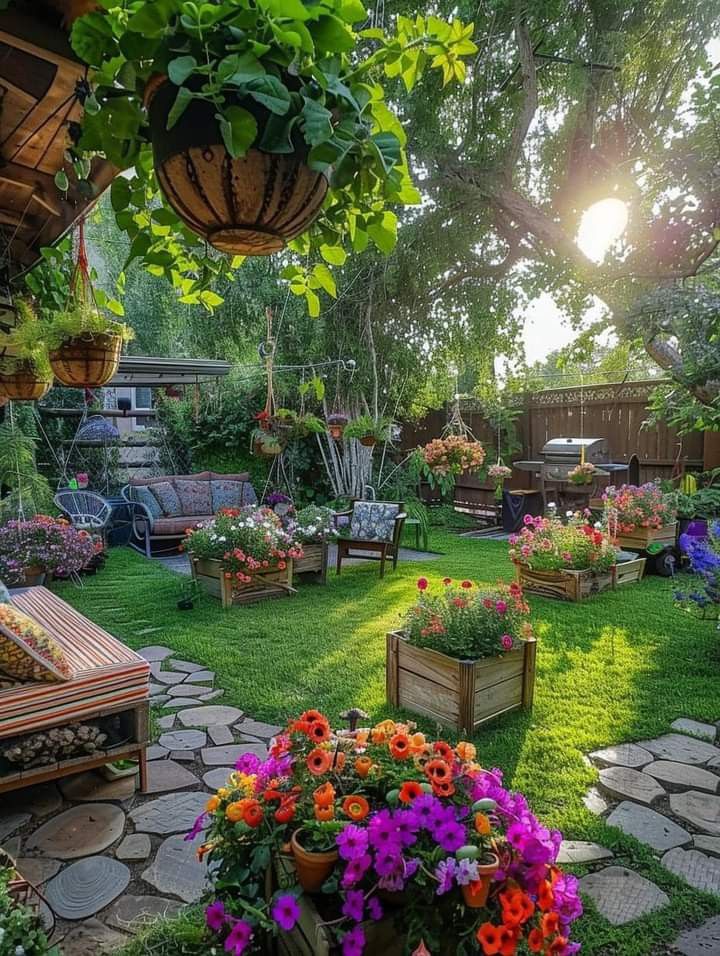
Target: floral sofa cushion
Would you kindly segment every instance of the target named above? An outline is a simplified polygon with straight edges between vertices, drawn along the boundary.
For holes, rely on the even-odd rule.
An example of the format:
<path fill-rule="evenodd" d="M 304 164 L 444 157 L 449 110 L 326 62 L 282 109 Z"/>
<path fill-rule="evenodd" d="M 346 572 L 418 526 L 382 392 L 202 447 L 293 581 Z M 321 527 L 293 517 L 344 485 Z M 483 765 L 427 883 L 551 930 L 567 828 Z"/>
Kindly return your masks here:
<path fill-rule="evenodd" d="M 385 542 L 392 542 L 396 517 L 399 513 L 400 504 L 384 502 L 371 502 L 361 501 L 354 504 L 350 528 L 351 538 L 363 540 Z"/>
<path fill-rule="evenodd" d="M 212 499 L 212 513 L 216 514 L 221 508 L 237 508 L 247 505 L 256 503 L 257 499 L 254 489 L 249 482 L 218 478 L 211 481 Z"/>
<path fill-rule="evenodd" d="M 181 502 L 177 492 L 173 484 L 169 481 L 159 481 L 148 486 L 151 492 L 155 497 L 162 510 L 163 516 L 173 517 L 182 515 L 183 511 Z"/>
<path fill-rule="evenodd" d="M 136 486 L 133 490 L 133 495 L 134 499 L 146 507 L 152 518 L 156 519 L 161 517 L 163 513 L 160 503 L 148 486 Z"/>
<path fill-rule="evenodd" d="M 179 497 L 182 509 L 181 513 L 185 516 L 196 515 L 211 515 L 213 510 L 211 491 L 211 482 L 204 480 L 181 479 L 175 478 L 174 485 Z"/>
<path fill-rule="evenodd" d="M 9 604 L 1 604 L 0 609 L 0 671 L 6 675 L 19 681 L 54 681 L 67 680 L 72 676 L 70 667 L 65 657 L 62 647 L 31 617 Z"/>

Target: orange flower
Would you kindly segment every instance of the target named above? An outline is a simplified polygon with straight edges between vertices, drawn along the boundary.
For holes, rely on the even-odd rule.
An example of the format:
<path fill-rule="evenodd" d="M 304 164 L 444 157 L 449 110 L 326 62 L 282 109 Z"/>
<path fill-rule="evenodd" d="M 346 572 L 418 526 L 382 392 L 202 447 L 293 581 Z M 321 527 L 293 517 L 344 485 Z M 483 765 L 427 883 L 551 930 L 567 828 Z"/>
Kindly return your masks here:
<path fill-rule="evenodd" d="M 216 810 L 220 803 L 219 799 L 216 795 L 209 798 L 206 804 L 206 811 L 212 814 Z"/>
<path fill-rule="evenodd" d="M 366 748 L 370 733 L 367 729 L 357 730 L 354 739 L 356 750 Z"/>
<path fill-rule="evenodd" d="M 543 915 L 541 923 L 543 935 L 546 939 L 551 936 L 555 935 L 558 931 L 559 927 L 559 914 L 556 912 L 548 912 Z"/>
<path fill-rule="evenodd" d="M 372 759 L 366 756 L 361 756 L 355 759 L 354 767 L 357 774 L 362 778 L 367 777 L 373 764 Z"/>
<path fill-rule="evenodd" d="M 316 743 L 323 743 L 330 739 L 330 729 L 329 724 L 324 718 L 321 722 L 320 720 L 311 722 L 307 734 L 310 739 L 311 740 Z"/>
<path fill-rule="evenodd" d="M 343 800 L 342 808 L 344 813 L 351 819 L 356 822 L 363 820 L 369 814 L 369 805 L 367 800 L 361 795 L 350 795 Z"/>
<path fill-rule="evenodd" d="M 326 822 L 334 819 L 334 807 L 331 805 L 327 807 L 322 807 L 315 804 L 314 811 L 315 819 L 322 822 Z"/>
<path fill-rule="evenodd" d="M 486 922 L 477 930 L 476 937 L 481 946 L 485 956 L 496 956 L 500 953 L 503 928 L 495 926 L 492 923 Z"/>
<path fill-rule="evenodd" d="M 554 902 L 554 894 L 550 883 L 546 880 L 543 880 L 539 887 L 538 894 L 538 906 L 541 911 L 546 912 L 552 909 Z"/>
<path fill-rule="evenodd" d="M 451 780 L 439 780 L 433 779 L 431 783 L 434 795 L 438 797 L 448 798 L 454 795 L 456 791 L 456 788 Z"/>
<path fill-rule="evenodd" d="M 515 956 L 520 936 L 520 931 L 507 926 L 503 926 L 502 931 L 500 952 L 500 956 Z"/>
<path fill-rule="evenodd" d="M 451 773 L 450 768 L 444 760 L 436 758 L 429 761 L 425 767 L 425 772 L 431 782 L 435 780 L 440 781 L 450 781 L 451 777 Z"/>
<path fill-rule="evenodd" d="M 243 818 L 244 805 L 246 801 L 242 800 L 233 802 L 228 805 L 225 812 L 228 820 L 233 823 L 240 822 Z"/>
<path fill-rule="evenodd" d="M 301 719 L 291 722 L 288 728 L 290 733 L 302 733 L 306 735 L 308 734 L 310 728 L 310 724 L 308 721 L 300 720 Z"/>
<path fill-rule="evenodd" d="M 406 781 L 401 786 L 399 794 L 399 800 L 404 803 L 408 804 L 412 802 L 416 797 L 420 796 L 423 792 L 421 785 L 415 781 Z"/>
<path fill-rule="evenodd" d="M 527 922 L 532 916 L 536 907 L 528 895 L 518 890 L 519 891 L 500 893 L 500 899 L 502 906 L 503 923 L 511 927 L 517 927 Z"/>
<path fill-rule="evenodd" d="M 466 762 L 474 761 L 477 755 L 477 750 L 474 744 L 466 741 L 460 741 L 455 748 L 458 756 L 461 761 Z"/>
<path fill-rule="evenodd" d="M 544 941 L 542 931 L 538 928 L 533 928 L 530 932 L 527 939 L 527 944 L 531 953 L 541 953 L 544 946 Z"/>
<path fill-rule="evenodd" d="M 454 759 L 454 753 L 452 747 L 444 741 L 436 741 L 433 745 L 433 750 L 436 755 L 450 765 Z"/>
<path fill-rule="evenodd" d="M 327 718 L 319 711 L 315 709 L 308 709 L 300 715 L 300 720 L 310 723 L 317 721 L 328 723 Z"/>
<path fill-rule="evenodd" d="M 344 768 L 346 760 L 346 754 L 340 750 L 333 753 L 332 765 L 332 769 L 340 774 Z"/>
<path fill-rule="evenodd" d="M 554 956 L 554 954 L 559 954 L 564 951 L 568 943 L 568 939 L 562 936 L 558 935 L 548 946 L 545 951 L 546 956 Z"/>
<path fill-rule="evenodd" d="M 246 824 L 252 828 L 256 828 L 262 823 L 264 814 L 262 807 L 258 801 L 254 799 L 244 801 L 245 805 L 243 811 L 243 819 Z"/>
<path fill-rule="evenodd" d="M 426 739 L 424 734 L 419 732 L 409 735 L 410 752 L 414 755 L 423 753 L 426 746 Z"/>
<path fill-rule="evenodd" d="M 407 734 L 399 733 L 390 738 L 389 746 L 392 757 L 396 760 L 406 760 L 410 755 L 410 742 Z"/>
<path fill-rule="evenodd" d="M 307 766 L 310 772 L 314 775 L 322 775 L 330 770 L 332 759 L 330 753 L 315 747 L 308 755 L 306 759 Z"/>
<path fill-rule="evenodd" d="M 474 826 L 477 833 L 483 836 L 489 835 L 491 831 L 491 826 L 489 818 L 483 813 L 475 813 L 474 822 Z"/>
<path fill-rule="evenodd" d="M 335 798 L 335 790 L 333 786 L 330 782 L 326 782 L 316 789 L 313 794 L 313 798 L 315 805 L 323 808 L 332 806 Z"/>

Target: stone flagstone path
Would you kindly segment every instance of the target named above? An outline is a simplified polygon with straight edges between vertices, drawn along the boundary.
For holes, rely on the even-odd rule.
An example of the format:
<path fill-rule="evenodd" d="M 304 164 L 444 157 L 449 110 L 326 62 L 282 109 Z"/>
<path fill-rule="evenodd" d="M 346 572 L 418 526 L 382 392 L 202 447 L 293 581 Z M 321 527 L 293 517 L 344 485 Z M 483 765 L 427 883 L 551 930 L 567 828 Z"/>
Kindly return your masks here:
<path fill-rule="evenodd" d="M 207 803 L 209 794 L 224 783 L 238 757 L 246 751 L 265 756 L 270 739 L 282 728 L 246 717 L 240 709 L 217 702 L 224 692 L 213 688 L 215 674 L 201 664 L 175 659 L 172 648 L 154 645 L 138 652 L 151 663 L 151 705 L 156 712 L 161 735 L 149 750 L 149 793 L 141 794 L 136 790 L 137 776 L 108 781 L 96 770 L 0 796 L 0 844 L 19 860 L 20 870 L 40 888 L 54 911 L 56 923 L 51 943 L 57 943 L 63 956 L 97 956 L 117 950 L 147 921 L 171 914 L 199 899 L 206 887 L 207 867 L 197 861 L 196 851 L 201 838 L 188 842 L 183 838 Z"/>

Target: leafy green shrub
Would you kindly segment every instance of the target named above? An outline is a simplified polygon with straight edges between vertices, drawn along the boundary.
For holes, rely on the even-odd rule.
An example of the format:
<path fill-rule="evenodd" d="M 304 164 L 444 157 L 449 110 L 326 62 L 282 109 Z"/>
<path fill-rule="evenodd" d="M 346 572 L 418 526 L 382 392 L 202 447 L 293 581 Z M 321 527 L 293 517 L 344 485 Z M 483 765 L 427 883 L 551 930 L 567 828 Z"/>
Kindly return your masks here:
<path fill-rule="evenodd" d="M 33 911 L 26 906 L 18 904 L 10 895 L 8 885 L 14 872 L 10 866 L 3 865 L 3 857 L 0 855 L 0 956 L 60 956 L 60 951 L 56 946 L 50 947 L 46 935 Z"/>
<path fill-rule="evenodd" d="M 70 305 L 62 311 L 53 314 L 49 321 L 42 323 L 44 327 L 43 336 L 49 349 L 57 349 L 61 344 L 69 339 L 104 334 L 120 336 L 125 343 L 134 338 L 134 331 L 126 324 L 110 318 L 92 305 L 84 302 L 79 302 Z"/>

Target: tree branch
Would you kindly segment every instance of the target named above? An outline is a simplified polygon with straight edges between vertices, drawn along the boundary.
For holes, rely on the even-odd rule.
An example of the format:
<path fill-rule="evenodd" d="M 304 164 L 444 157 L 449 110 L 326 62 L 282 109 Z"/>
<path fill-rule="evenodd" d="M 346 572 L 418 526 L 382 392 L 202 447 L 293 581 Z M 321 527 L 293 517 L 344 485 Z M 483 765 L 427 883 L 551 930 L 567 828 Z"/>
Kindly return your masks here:
<path fill-rule="evenodd" d="M 512 170 L 521 156 L 525 140 L 538 107 L 538 92 L 537 77 L 533 50 L 526 21 L 522 18 L 518 4 L 518 8 L 515 18 L 515 32 L 518 45 L 524 97 L 523 106 L 516 125 L 512 133 L 508 157 L 508 171 Z"/>

